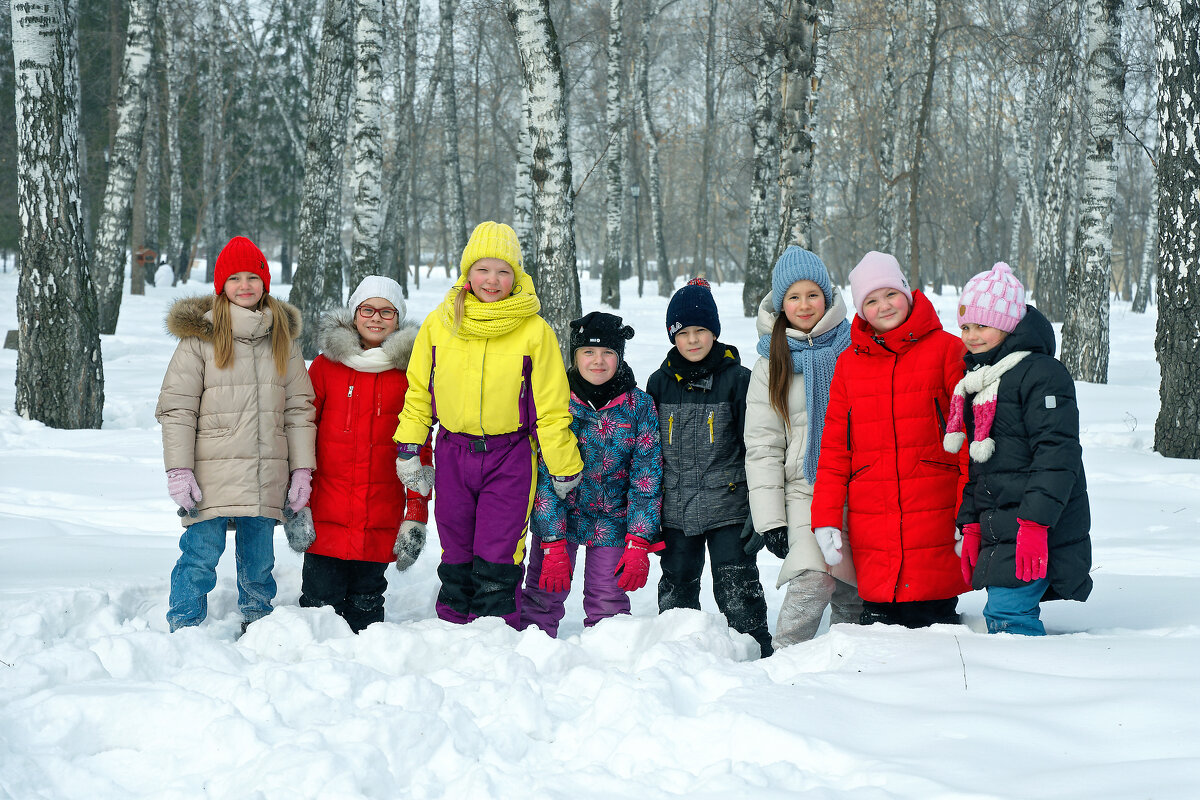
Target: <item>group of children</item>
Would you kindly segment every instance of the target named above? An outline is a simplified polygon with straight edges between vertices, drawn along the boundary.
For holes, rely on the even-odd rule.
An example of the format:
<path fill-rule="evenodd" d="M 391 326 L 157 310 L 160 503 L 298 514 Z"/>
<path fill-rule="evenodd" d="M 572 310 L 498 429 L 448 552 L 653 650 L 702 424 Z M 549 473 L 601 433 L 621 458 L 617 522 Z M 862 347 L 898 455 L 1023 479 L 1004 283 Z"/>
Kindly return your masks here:
<path fill-rule="evenodd" d="M 419 328 L 407 324 L 402 289 L 391 279 L 370 275 L 320 324 L 320 354 L 306 372 L 298 345 L 299 313 L 271 296 L 266 259 L 249 239 L 235 237 L 216 259 L 214 296 L 179 300 L 168 313 L 168 328 L 180 341 L 163 383 L 156 415 L 162 424 L 168 488 L 184 524 L 167 617 L 172 630 L 201 623 L 228 527 L 236 528 L 238 599 L 244 627 L 271 610 L 274 524 L 283 521 L 289 544 L 303 555 L 301 606 L 331 606 L 356 632 L 382 619 L 387 563 L 410 567 L 426 543 L 427 501 L 433 493 L 441 554 L 436 614 L 456 624 L 491 615 L 556 636 L 582 545 L 585 626 L 630 610 L 629 593 L 646 585 L 653 551 L 661 555 L 658 609 L 698 608 L 706 549 L 716 604 L 733 628 L 754 638 L 763 654 L 814 637 L 828 606 L 831 622 L 925 625 L 957 621 L 957 595 L 986 587 L 988 631 L 1042 634 L 1038 604 L 1047 598 L 1086 599 L 1091 587 L 1088 507 L 1073 382 L 1056 359 L 1053 330 L 1004 263 L 970 279 L 957 310 L 962 340 L 944 331 L 929 298 L 910 288 L 893 256 L 872 252 L 850 273 L 854 318 L 817 255 L 791 246 L 779 258 L 757 316 L 759 358 L 751 372 L 721 336 L 719 313 L 707 282 L 695 278 L 670 298 L 665 321 L 672 349 L 641 391 L 623 353 L 634 331 L 613 314 L 592 312 L 571 323 L 569 367 L 563 361 L 510 226 L 486 221 L 475 228 L 462 255 L 459 279 Z M 773 639 L 769 632 L 757 553 L 762 546 L 783 560 L 777 584 L 787 588 Z"/>

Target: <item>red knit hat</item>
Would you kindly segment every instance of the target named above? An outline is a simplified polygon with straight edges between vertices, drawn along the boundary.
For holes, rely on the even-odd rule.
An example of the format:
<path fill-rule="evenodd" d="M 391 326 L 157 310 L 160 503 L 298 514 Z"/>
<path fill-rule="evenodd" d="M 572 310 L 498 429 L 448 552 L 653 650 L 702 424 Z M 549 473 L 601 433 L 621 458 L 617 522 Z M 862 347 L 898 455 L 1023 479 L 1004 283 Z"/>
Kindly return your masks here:
<path fill-rule="evenodd" d="M 252 272 L 263 280 L 264 294 L 270 294 L 270 273 L 265 256 L 251 240 L 243 236 L 236 236 L 228 242 L 217 257 L 214 269 L 214 284 L 215 294 L 219 295 L 223 293 L 225 283 L 231 275 L 241 272 Z"/>

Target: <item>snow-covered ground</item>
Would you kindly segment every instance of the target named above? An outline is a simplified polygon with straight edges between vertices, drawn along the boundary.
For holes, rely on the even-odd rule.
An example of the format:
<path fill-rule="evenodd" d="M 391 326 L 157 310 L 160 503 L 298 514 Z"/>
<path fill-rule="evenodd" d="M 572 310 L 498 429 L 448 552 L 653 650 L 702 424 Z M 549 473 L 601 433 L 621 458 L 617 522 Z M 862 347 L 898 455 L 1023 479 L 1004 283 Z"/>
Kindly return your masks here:
<path fill-rule="evenodd" d="M 277 610 L 240 637 L 230 543 L 204 626 L 170 635 L 163 617 L 179 529 L 165 485 L 154 402 L 174 342 L 163 332 L 163 312 L 172 298 L 210 290 L 202 281 L 124 298 L 117 335 L 103 337 L 106 407 L 101 431 L 56 431 L 13 414 L 16 351 L 0 351 L 0 794 L 12 798 L 612 798 L 616 797 L 1013 798 L 1192 798 L 1200 796 L 1200 462 L 1166 460 L 1151 451 L 1160 384 L 1153 349 L 1155 318 L 1114 304 L 1110 384 L 1080 386 L 1084 452 L 1092 501 L 1095 591 L 1088 603 L 1047 603 L 1043 616 L 1051 636 L 1036 639 L 985 634 L 980 591 L 962 598 L 965 625 L 920 630 L 843 626 L 759 661 L 752 641 L 727 629 L 705 585 L 703 612 L 655 613 L 656 562 L 649 586 L 633 595 L 633 614 L 583 631 L 578 588 L 557 642 L 534 630 L 518 634 L 490 618 L 460 628 L 435 620 L 437 542 L 402 576 L 390 569 L 385 622 L 355 636 L 331 611 L 298 609 L 301 560 L 276 531 Z M 665 353 L 664 299 L 636 296 L 636 281 L 626 281 L 621 312 L 638 331 L 626 355 L 643 386 Z M 755 359 L 753 321 L 741 317 L 741 285 L 716 286 L 726 341 L 737 345 L 748 365 Z M 409 302 L 410 317 L 423 318 L 449 285 L 443 274 L 425 278 Z M 16 275 L 0 274 L 0 329 L 15 328 Z M 763 550 L 760 560 L 773 624 L 783 593 L 774 587 L 779 562 Z M 598 308 L 598 281 L 584 280 L 584 310 Z M 933 298 L 944 320 L 953 320 L 954 297 Z"/>

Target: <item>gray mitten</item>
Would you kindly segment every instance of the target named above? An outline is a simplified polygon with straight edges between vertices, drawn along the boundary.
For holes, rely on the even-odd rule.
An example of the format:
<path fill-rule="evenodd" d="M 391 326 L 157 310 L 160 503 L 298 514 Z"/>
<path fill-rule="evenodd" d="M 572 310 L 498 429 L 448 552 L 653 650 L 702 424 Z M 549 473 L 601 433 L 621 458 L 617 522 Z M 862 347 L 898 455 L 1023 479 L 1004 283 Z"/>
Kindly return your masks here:
<path fill-rule="evenodd" d="M 315 540 L 316 535 L 310 508 L 306 506 L 294 514 L 285 516 L 284 529 L 289 546 L 297 553 L 305 553 Z"/>
<path fill-rule="evenodd" d="M 396 557 L 396 567 L 398 571 L 405 571 L 414 564 L 423 549 L 426 539 L 426 527 L 423 523 L 415 521 L 404 521 L 400 527 L 394 547 L 393 552 Z"/>

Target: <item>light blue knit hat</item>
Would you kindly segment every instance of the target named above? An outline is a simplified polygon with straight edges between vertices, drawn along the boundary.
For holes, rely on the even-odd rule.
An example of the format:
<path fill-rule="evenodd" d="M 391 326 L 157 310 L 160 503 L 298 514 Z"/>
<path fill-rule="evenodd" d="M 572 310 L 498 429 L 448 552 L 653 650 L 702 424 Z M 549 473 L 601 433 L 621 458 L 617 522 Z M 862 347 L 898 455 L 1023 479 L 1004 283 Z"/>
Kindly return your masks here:
<path fill-rule="evenodd" d="M 833 305 L 833 289 L 829 273 L 825 265 L 817 255 L 796 245 L 792 245 L 787 247 L 774 266 L 772 276 L 773 305 L 776 312 L 781 312 L 784 298 L 789 286 L 800 280 L 811 280 L 819 286 L 824 295 L 826 308 Z"/>

